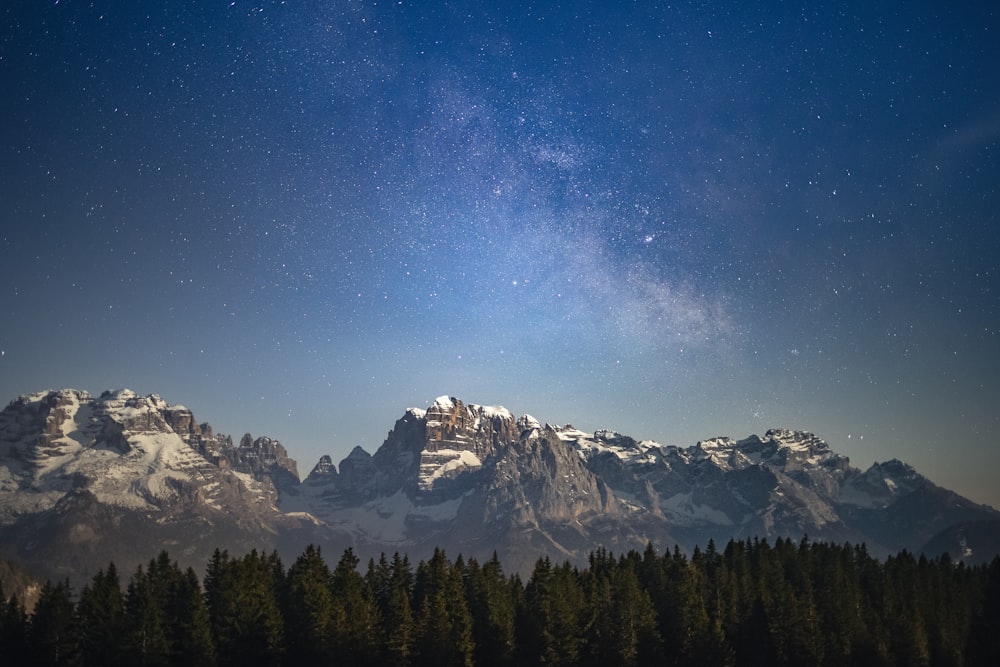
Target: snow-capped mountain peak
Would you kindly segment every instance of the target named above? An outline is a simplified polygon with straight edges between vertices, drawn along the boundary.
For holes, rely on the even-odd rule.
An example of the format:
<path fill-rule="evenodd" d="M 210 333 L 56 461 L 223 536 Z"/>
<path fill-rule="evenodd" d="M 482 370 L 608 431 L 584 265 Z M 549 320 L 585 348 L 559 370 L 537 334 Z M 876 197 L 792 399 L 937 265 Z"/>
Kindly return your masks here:
<path fill-rule="evenodd" d="M 229 438 L 213 436 L 209 426 L 197 424 L 187 407 L 170 404 L 157 394 L 142 396 L 128 389 L 107 391 L 95 398 L 86 392 L 71 389 L 33 394 L 13 401 L 0 415 L 0 454 L 5 459 L 0 470 L 1 488 L 18 491 L 14 502 L 3 504 L 9 519 L 25 511 L 51 508 L 68 491 L 87 491 L 103 504 L 137 510 L 171 513 L 171 507 L 181 496 L 192 495 L 207 508 L 223 508 L 227 488 L 238 488 L 246 499 L 257 505 L 273 506 L 276 496 L 271 479 L 255 476 L 252 468 L 275 464 L 276 459 L 285 457 L 281 444 L 268 438 L 243 443 L 240 456 Z"/>
<path fill-rule="evenodd" d="M 517 417 L 504 408 L 467 403 L 452 396 L 440 396 L 426 409 L 406 409 L 374 454 L 356 446 L 336 467 L 330 456 L 323 456 L 300 483 L 295 465 L 277 439 L 245 435 L 237 442 L 195 421 L 190 409 L 123 389 L 95 396 L 64 389 L 22 396 L 0 413 L 0 549 L 27 550 L 21 557 L 54 559 L 64 543 L 80 554 L 81 545 L 108 544 L 126 526 L 143 534 L 164 534 L 157 543 L 221 546 L 216 540 L 245 540 L 242 545 L 271 544 L 288 530 L 311 541 L 348 545 L 374 556 L 381 549 L 404 549 L 418 556 L 433 547 L 487 557 L 495 550 L 515 567 L 530 567 L 541 554 L 578 559 L 597 546 L 641 549 L 649 540 L 660 546 L 704 544 L 708 538 L 786 536 L 864 542 L 875 552 L 914 548 L 952 522 L 996 518 L 997 514 L 936 486 L 896 459 L 859 471 L 819 437 L 804 431 L 772 429 L 761 436 L 709 438 L 686 448 L 636 439 L 610 428 L 588 433 L 570 425 L 553 426 L 528 415 Z M 60 539 L 42 540 L 39 525 Z"/>

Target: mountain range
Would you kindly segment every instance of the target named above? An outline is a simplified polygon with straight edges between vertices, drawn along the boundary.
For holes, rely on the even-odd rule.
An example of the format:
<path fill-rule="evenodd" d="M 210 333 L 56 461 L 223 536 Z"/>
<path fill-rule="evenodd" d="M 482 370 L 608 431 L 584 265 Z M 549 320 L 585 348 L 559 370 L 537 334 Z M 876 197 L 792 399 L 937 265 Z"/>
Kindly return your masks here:
<path fill-rule="evenodd" d="M 235 553 L 275 549 L 290 559 L 312 542 L 333 556 L 349 546 L 364 558 L 394 551 L 423 559 L 437 546 L 452 554 L 487 558 L 495 552 L 509 570 L 527 572 L 541 555 L 580 562 L 598 546 L 617 552 L 647 545 L 689 550 L 712 539 L 789 537 L 865 544 L 872 553 L 883 555 L 905 549 L 917 552 L 929 543 L 959 559 L 980 558 L 996 545 L 970 538 L 983 532 L 961 527 L 1000 520 L 1000 513 L 940 487 L 899 460 L 877 463 L 862 472 L 813 433 L 776 429 L 742 439 L 711 438 L 685 448 L 637 440 L 609 429 L 591 433 L 444 396 L 425 409 L 407 408 L 373 455 L 358 446 L 338 464 L 324 455 L 303 480 L 284 446 L 274 438 L 218 435 L 183 406 L 123 389 L 95 395 L 67 389 L 20 396 L 0 412 L 0 558 L 23 563 L 40 576 L 82 581 L 112 560 L 120 569 L 136 567 L 164 549 L 183 564 L 201 569 L 216 547 Z"/>

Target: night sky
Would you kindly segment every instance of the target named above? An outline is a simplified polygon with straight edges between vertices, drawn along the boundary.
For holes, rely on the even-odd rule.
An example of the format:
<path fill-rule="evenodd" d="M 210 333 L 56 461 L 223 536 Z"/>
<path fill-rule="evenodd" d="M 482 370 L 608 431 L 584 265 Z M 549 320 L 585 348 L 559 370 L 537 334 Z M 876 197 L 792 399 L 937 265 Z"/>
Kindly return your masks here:
<path fill-rule="evenodd" d="M 223 433 L 268 435 L 281 439 L 306 475 L 322 453 L 339 460 L 358 444 L 373 453 L 402 412 L 445 394 L 588 430 L 611 427 L 636 438 L 686 446 L 717 434 L 741 437 L 777 426 L 813 431 L 860 467 L 898 457 L 943 486 L 1000 508 L 1000 10 L 988 2 L 715 3 L 593 2 L 283 2 L 6 0 L 0 16 L 0 403 L 46 388 L 131 389 L 183 404 Z"/>

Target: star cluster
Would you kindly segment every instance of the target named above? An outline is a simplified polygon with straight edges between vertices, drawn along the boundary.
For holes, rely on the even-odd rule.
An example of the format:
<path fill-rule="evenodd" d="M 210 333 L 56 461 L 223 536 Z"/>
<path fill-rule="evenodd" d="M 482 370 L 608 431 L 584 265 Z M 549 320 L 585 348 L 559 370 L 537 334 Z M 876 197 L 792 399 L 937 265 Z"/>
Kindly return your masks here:
<path fill-rule="evenodd" d="M 974 499 L 1000 506 L 997 488 L 999 413 L 1000 101 L 998 15 L 989 7 L 852 3 L 828 6 L 764 2 L 741 7 L 648 3 L 189 2 L 13 1 L 0 10 L 0 78 L 8 100 L 0 107 L 0 386 L 9 397 L 47 387 L 130 388 L 186 404 L 221 431 L 247 430 L 280 438 L 306 471 L 323 452 L 340 458 L 358 443 L 373 452 L 402 410 L 445 393 L 588 429 L 610 427 L 672 445 L 723 434 L 740 437 L 774 426 L 813 430 L 860 466 L 895 457 Z"/>

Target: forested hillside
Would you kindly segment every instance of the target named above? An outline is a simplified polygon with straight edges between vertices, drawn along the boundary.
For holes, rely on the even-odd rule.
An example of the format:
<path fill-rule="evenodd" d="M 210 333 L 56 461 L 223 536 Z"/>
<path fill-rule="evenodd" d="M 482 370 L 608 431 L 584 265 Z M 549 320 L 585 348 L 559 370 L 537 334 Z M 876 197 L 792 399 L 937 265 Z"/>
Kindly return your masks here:
<path fill-rule="evenodd" d="M 251 553 L 238 557 L 216 550 L 201 579 L 193 569 L 182 570 L 165 552 L 125 577 L 110 563 L 77 592 L 66 582 L 47 582 L 31 616 L 16 597 L 0 596 L 0 653 L 13 665 L 182 665 L 186 666 L 367 665 L 859 665 L 987 665 L 1000 653 L 1000 557 L 989 565 L 971 568 L 944 557 L 931 560 L 904 552 L 883 561 L 871 557 L 863 546 L 816 543 L 801 541 L 732 541 L 720 552 L 713 543 L 687 557 L 678 550 L 660 555 L 653 547 L 619 556 L 597 550 L 583 569 L 539 559 L 528 581 L 505 574 L 499 560 L 449 559 L 442 550 L 413 567 L 404 555 L 384 556 L 362 567 L 351 549 L 344 552 L 332 570 L 317 547 L 309 546 L 287 569 L 276 554 Z"/>

